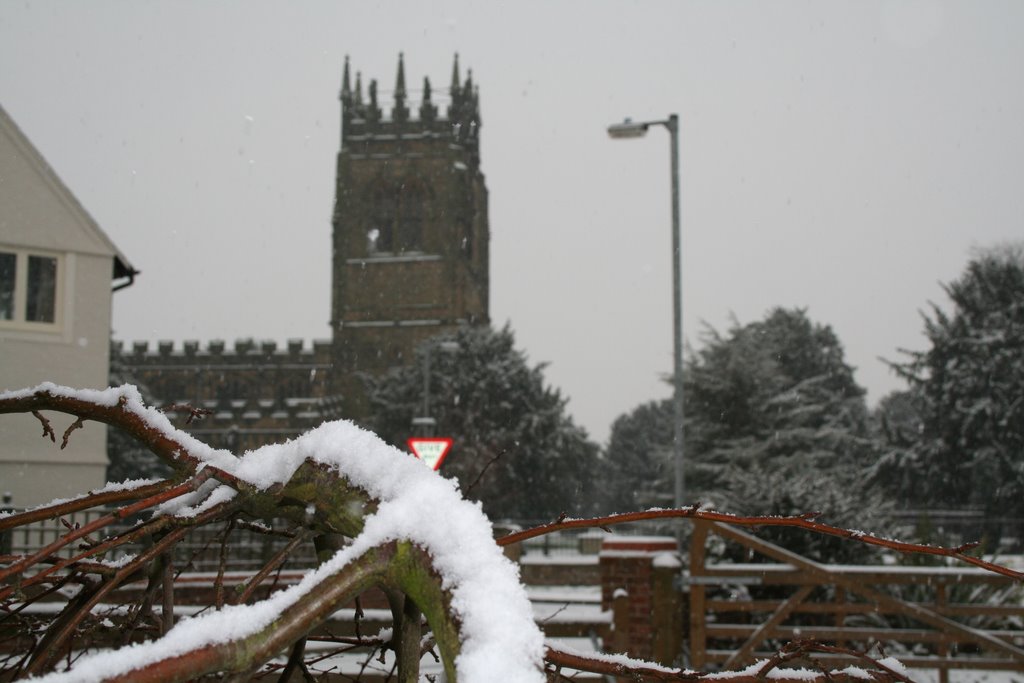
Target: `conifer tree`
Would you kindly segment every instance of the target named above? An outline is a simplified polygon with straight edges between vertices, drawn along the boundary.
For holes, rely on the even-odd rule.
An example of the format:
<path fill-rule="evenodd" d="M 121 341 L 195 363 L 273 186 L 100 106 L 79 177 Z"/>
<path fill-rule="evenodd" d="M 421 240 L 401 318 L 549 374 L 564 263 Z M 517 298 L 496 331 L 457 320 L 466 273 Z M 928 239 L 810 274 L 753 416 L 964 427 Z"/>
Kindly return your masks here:
<path fill-rule="evenodd" d="M 1024 245 L 1016 244 L 980 251 L 971 259 L 961 277 L 943 287 L 953 305 L 948 313 L 933 303 L 924 323 L 930 349 L 905 352 L 909 360 L 891 366 L 909 382 L 912 399 L 920 420 L 920 432 L 909 447 L 899 448 L 897 443 L 879 468 L 880 479 L 894 483 L 913 481 L 913 490 L 899 493 L 912 495 L 920 506 L 947 508 L 968 506 L 985 509 L 987 518 L 1024 515 Z M 991 536 L 999 535 L 999 528 L 989 529 Z"/>
<path fill-rule="evenodd" d="M 113 482 L 166 477 L 171 473 L 171 469 L 152 452 L 123 430 L 107 428 L 107 453 L 108 459 L 107 480 Z M 146 385 L 140 382 L 124 361 L 121 343 L 111 342 L 109 377 L 110 386 L 134 385 L 147 402 L 152 402 L 152 394 Z"/>
<path fill-rule="evenodd" d="M 424 358 L 430 349 L 431 417 L 436 419 L 436 435 L 454 438 L 452 450 L 443 465 L 442 474 L 457 478 L 466 497 L 481 501 L 488 515 L 494 518 L 547 519 L 566 512 L 579 515 L 590 510 L 594 468 L 597 462 L 597 447 L 566 413 L 566 401 L 558 391 L 544 384 L 543 365 L 530 366 L 524 353 L 515 348 L 514 335 L 508 326 L 500 330 L 477 326 L 463 328 L 451 338 L 427 340 L 416 349 L 417 361 L 378 378 L 366 378 L 372 408 L 371 427 L 383 438 L 400 447 L 413 434 L 412 419 L 422 411 Z M 458 350 L 441 352 L 440 341 L 454 341 Z"/>
<path fill-rule="evenodd" d="M 649 401 L 617 418 L 612 426 L 604 471 L 606 475 L 602 495 L 604 512 L 618 512 L 656 505 L 666 506 L 671 504 L 673 483 L 672 459 L 673 409 L 671 400 Z"/>
<path fill-rule="evenodd" d="M 875 495 L 863 489 L 863 473 L 879 454 L 869 429 L 863 389 L 855 382 L 852 368 L 845 363 L 841 344 L 830 327 L 811 322 L 804 310 L 775 308 L 762 320 L 744 325 L 734 324 L 726 335 L 709 328 L 702 348 L 688 359 L 685 373 L 687 498 L 744 514 L 787 514 L 821 511 L 829 522 L 841 524 L 863 523 L 865 516 L 874 517 Z M 671 411 L 667 400 L 662 404 L 642 407 L 615 422 L 607 456 L 610 465 L 623 472 L 665 470 L 671 447 Z M 841 544 L 791 537 L 799 546 L 793 548 L 823 558 L 840 560 Z M 617 507 L 644 505 L 643 491 L 636 489 L 631 502 L 628 492 L 619 492 Z M 654 443 L 645 443 L 630 435 L 642 421 L 648 423 L 647 436 Z M 663 496 L 671 489 L 671 477 L 660 478 Z M 779 541 L 791 534 L 767 532 Z"/>

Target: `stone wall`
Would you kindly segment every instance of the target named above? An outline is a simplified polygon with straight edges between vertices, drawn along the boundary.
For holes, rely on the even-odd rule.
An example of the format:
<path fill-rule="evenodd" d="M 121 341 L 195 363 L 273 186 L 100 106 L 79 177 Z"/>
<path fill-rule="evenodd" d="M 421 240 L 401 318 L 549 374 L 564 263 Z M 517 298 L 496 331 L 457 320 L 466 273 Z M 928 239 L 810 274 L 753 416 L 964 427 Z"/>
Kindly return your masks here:
<path fill-rule="evenodd" d="M 213 446 L 229 448 L 237 452 L 294 437 L 328 419 L 339 417 L 336 398 L 329 394 L 331 363 L 330 341 L 314 341 L 310 347 L 301 340 L 291 340 L 281 349 L 273 340 L 257 343 L 250 339 L 239 339 L 229 348 L 221 341 L 212 341 L 204 346 L 195 341 L 187 341 L 178 346 L 169 341 L 158 343 L 154 349 L 146 342 L 135 342 L 129 348 L 115 341 L 112 362 L 114 374 L 138 386 L 158 408 L 183 403 L 210 413 L 184 426 L 187 414 L 182 410 L 167 412 L 174 422 Z"/>

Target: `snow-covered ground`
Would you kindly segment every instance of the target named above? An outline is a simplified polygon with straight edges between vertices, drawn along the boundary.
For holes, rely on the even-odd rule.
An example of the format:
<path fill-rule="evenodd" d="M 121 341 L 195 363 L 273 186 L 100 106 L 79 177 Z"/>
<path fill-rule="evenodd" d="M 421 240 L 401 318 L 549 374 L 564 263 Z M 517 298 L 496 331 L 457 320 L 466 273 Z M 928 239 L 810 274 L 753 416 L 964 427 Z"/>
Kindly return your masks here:
<path fill-rule="evenodd" d="M 951 671 L 949 678 L 950 683 L 1024 683 L 1024 673 L 1014 672 L 991 672 L 968 670 L 962 671 Z M 938 674 L 934 670 L 926 671 L 912 670 L 911 674 L 918 683 L 938 683 Z"/>

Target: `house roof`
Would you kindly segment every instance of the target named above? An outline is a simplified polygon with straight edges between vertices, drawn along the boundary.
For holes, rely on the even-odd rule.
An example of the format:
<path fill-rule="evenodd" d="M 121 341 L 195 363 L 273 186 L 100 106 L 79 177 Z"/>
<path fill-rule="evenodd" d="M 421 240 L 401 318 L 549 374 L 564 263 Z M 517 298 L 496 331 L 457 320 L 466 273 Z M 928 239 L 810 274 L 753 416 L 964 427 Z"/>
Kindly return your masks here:
<path fill-rule="evenodd" d="M 114 257 L 112 279 L 133 278 L 138 272 L 120 250 L 81 204 L 2 106 L 0 104 L 0 131 L 4 132 L 23 156 L 61 201 L 74 215 L 82 229 L 88 233 L 92 240 L 100 245 Z"/>

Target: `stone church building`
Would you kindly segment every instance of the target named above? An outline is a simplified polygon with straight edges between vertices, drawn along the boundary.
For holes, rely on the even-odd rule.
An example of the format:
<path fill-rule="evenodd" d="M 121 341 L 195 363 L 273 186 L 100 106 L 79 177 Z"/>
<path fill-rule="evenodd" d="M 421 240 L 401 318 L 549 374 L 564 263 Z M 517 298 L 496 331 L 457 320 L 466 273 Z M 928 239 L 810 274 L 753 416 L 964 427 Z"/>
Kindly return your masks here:
<path fill-rule="evenodd" d="M 360 374 L 379 374 L 414 360 L 413 348 L 425 340 L 453 332 L 461 325 L 489 324 L 489 236 L 486 186 L 480 167 L 479 140 L 480 124 L 478 93 L 470 74 L 462 81 L 456 56 L 447 97 L 436 97 L 426 77 L 416 103 L 410 95 L 401 54 L 389 108 L 378 95 L 377 81 L 371 79 L 364 94 L 361 75 L 352 78 L 346 57 L 341 88 L 341 144 L 337 162 L 332 245 L 331 340 L 306 344 L 301 340 L 290 340 L 285 348 L 241 338 L 230 348 L 222 342 L 160 342 L 154 350 L 147 343 L 114 344 L 111 381 L 137 383 L 157 405 L 189 404 L 210 412 L 202 420 L 192 422 L 187 429 L 210 444 L 238 451 L 293 437 L 327 419 L 343 417 L 359 421 L 369 414 Z"/>

